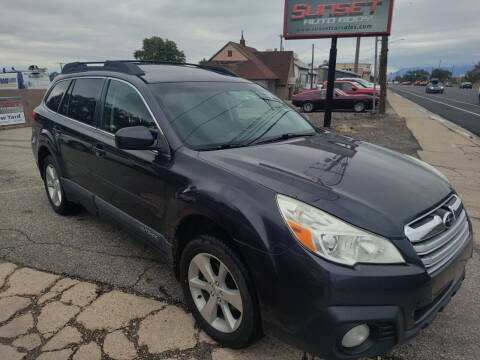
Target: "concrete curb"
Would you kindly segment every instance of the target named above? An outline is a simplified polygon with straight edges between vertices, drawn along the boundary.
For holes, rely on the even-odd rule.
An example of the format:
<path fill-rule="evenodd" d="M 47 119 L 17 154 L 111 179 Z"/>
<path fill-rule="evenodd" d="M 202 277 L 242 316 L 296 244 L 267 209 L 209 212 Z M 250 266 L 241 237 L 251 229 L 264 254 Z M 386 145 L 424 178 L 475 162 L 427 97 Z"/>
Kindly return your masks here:
<path fill-rule="evenodd" d="M 407 101 L 409 101 L 412 105 L 416 107 L 421 111 L 427 114 L 430 118 L 439 122 L 450 130 L 472 141 L 475 145 L 480 146 L 480 137 L 474 134 L 468 130 L 444 118 L 439 115 L 435 114 L 423 107 L 410 100 L 399 94 L 391 90 L 389 92 L 394 95 L 402 98 Z"/>

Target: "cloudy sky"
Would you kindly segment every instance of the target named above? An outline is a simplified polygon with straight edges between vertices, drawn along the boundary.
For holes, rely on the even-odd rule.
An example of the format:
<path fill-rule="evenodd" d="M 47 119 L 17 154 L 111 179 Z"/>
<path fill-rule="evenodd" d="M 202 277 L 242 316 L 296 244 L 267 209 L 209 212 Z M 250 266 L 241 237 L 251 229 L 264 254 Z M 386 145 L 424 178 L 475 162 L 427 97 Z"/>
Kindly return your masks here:
<path fill-rule="evenodd" d="M 201 0 L 152 0 L 148 1 L 132 0 L 41 0 L 2 0 L 0 4 L 0 66 L 11 66 L 22 67 L 34 64 L 48 67 L 50 71 L 59 70 L 58 63 L 80 60 L 131 59 L 133 52 L 141 47 L 142 39 L 154 35 L 174 40 L 187 56 L 187 61 L 196 63 L 204 57 L 209 58 L 229 40 L 238 41 L 243 28 L 248 45 L 263 50 L 279 47 L 283 18 L 283 0 Z M 434 66 L 469 65 L 480 61 L 480 0 L 395 0 L 389 63 L 389 72 L 400 68 L 413 66 L 430 67 Z M 329 39 L 291 40 L 285 42 L 285 49 L 296 51 L 305 62 L 310 62 L 312 41 L 316 46 L 315 64 L 319 63 L 328 58 Z M 355 39 L 339 39 L 338 62 L 353 62 Z M 361 61 L 373 62 L 373 38 L 362 38 Z"/>

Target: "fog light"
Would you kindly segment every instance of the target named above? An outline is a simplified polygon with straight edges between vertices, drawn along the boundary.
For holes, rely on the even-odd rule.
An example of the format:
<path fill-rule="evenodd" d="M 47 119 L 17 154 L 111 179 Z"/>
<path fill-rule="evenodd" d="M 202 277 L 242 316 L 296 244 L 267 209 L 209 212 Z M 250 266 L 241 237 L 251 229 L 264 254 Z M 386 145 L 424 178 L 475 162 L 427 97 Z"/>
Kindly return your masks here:
<path fill-rule="evenodd" d="M 356 347 L 360 345 L 367 340 L 370 334 L 369 326 L 365 324 L 361 324 L 349 330 L 344 336 L 342 340 L 342 346 L 348 348 Z"/>

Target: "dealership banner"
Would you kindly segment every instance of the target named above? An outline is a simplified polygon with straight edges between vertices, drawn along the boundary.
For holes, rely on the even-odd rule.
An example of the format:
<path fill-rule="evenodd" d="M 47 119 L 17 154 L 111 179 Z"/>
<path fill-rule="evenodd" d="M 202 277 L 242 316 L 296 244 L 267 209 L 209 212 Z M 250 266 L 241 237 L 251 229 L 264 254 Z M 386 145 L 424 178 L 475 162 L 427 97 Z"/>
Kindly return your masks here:
<path fill-rule="evenodd" d="M 390 35 L 391 22 L 393 7 L 393 0 L 367 0 L 363 1 L 341 0 L 285 0 L 284 31 L 284 38 L 289 39 L 315 38 L 330 37 L 350 37 Z"/>
<path fill-rule="evenodd" d="M 19 89 L 18 78 L 18 76 L 16 72 L 10 72 L 6 73 L 0 73 L 0 90 L 9 89 Z"/>
<path fill-rule="evenodd" d="M 21 97 L 0 97 L 0 126 L 4 125 L 8 125 L 19 124 L 25 123 L 25 118 L 23 106 L 21 101 Z"/>

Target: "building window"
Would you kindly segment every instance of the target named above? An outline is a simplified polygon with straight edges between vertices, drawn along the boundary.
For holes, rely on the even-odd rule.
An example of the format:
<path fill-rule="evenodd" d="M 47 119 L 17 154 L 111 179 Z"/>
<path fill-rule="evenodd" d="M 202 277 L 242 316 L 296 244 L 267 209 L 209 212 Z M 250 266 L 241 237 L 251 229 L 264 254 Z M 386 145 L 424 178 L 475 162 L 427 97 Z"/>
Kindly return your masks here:
<path fill-rule="evenodd" d="M 232 50 L 228 50 L 228 57 L 232 57 L 233 55 L 233 51 Z"/>

